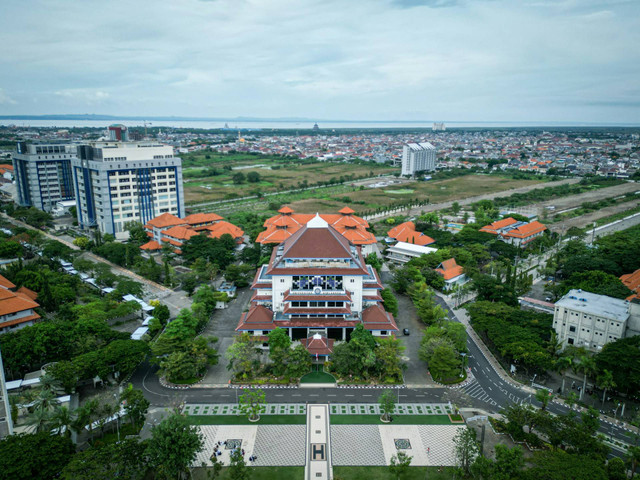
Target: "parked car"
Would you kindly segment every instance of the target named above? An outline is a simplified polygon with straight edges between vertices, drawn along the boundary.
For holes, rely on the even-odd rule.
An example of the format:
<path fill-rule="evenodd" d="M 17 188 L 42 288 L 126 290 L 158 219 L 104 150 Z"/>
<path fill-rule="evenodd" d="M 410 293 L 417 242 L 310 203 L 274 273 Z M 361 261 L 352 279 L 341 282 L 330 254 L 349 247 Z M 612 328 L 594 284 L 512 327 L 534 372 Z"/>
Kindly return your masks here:
<path fill-rule="evenodd" d="M 405 336 L 409 336 L 410 334 L 410 330 L 407 328 L 405 328 L 403 329 L 403 333 Z"/>

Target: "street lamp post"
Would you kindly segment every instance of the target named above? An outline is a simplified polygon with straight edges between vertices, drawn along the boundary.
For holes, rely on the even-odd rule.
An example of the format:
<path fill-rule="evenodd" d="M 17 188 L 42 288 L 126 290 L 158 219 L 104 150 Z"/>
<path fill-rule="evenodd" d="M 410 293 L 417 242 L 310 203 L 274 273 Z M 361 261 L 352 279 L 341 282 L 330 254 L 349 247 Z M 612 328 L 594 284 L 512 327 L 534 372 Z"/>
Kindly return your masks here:
<path fill-rule="evenodd" d="M 533 380 L 532 378 L 531 386 L 533 387 L 537 373 L 534 373 Z"/>

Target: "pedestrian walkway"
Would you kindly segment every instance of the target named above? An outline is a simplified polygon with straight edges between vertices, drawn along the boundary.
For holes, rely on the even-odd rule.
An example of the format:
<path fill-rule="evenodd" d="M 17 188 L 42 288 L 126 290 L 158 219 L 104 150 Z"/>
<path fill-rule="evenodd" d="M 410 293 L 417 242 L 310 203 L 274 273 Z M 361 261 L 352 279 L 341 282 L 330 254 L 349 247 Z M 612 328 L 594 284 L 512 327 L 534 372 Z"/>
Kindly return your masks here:
<path fill-rule="evenodd" d="M 331 443 L 330 428 L 330 418 L 328 404 L 322 404 L 320 405 L 310 405 L 307 414 L 306 456 L 305 475 L 305 480 L 318 479 L 322 479 L 329 480 L 333 478 L 332 469 Z"/>

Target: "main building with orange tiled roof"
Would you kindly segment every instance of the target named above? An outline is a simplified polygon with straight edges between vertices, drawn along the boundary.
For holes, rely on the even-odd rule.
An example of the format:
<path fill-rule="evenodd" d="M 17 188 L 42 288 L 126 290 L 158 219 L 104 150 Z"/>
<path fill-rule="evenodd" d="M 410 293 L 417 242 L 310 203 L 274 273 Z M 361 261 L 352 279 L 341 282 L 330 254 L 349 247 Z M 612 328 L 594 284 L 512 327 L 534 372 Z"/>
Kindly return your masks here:
<path fill-rule="evenodd" d="M 345 235 L 327 221 L 324 216 L 317 214 L 310 219 L 303 218 L 304 224 L 285 240 L 273 249 L 269 264 L 259 268 L 252 285 L 254 292 L 249 311 L 243 314 L 237 327 L 237 332 L 248 332 L 258 338 L 263 337 L 276 328 L 285 328 L 293 341 L 301 341 L 312 355 L 329 355 L 334 341 L 348 340 L 355 326 L 361 324 L 375 336 L 391 336 L 398 330 L 394 317 L 383 309 L 380 291 L 383 287 L 375 269 L 365 263 L 361 247 L 349 241 Z M 299 221 L 299 217 L 285 220 L 291 222 Z"/>
<path fill-rule="evenodd" d="M 518 246 L 524 246 L 536 238 L 542 235 L 547 228 L 545 225 L 537 221 L 533 221 L 529 223 L 516 220 L 510 216 L 492 223 L 481 228 L 480 231 L 496 235 L 502 240 L 508 243 Z"/>
<path fill-rule="evenodd" d="M 164 213 L 146 222 L 144 227 L 151 240 L 140 247 L 143 251 L 152 252 L 161 250 L 164 244 L 170 244 L 176 253 L 181 253 L 181 247 L 187 240 L 196 235 L 204 234 L 212 238 L 218 238 L 225 234 L 231 235 L 238 243 L 242 243 L 244 231 L 231 223 L 224 221 L 222 217 L 214 213 L 198 213 L 189 215 L 183 218 L 178 217 L 169 213 Z"/>
<path fill-rule="evenodd" d="M 0 334 L 8 332 L 17 329 L 32 325 L 41 318 L 34 310 L 40 306 L 35 300 L 37 298 L 37 294 L 26 287 L 22 287 L 16 291 L 12 291 L 16 286 L 6 278 L 0 275 Z"/>
<path fill-rule="evenodd" d="M 354 215 L 355 211 L 348 207 L 344 207 L 336 214 L 319 214 L 320 217 L 346 238 L 349 242 L 362 247 L 362 251 L 365 256 L 373 252 L 376 239 L 374 235 L 366 229 L 370 226 L 363 218 Z M 263 226 L 267 229 L 258 235 L 256 242 L 263 244 L 278 244 L 289 238 L 314 218 L 316 214 L 297 214 L 289 207 L 285 206 L 279 210 L 279 214 L 266 220 Z"/>

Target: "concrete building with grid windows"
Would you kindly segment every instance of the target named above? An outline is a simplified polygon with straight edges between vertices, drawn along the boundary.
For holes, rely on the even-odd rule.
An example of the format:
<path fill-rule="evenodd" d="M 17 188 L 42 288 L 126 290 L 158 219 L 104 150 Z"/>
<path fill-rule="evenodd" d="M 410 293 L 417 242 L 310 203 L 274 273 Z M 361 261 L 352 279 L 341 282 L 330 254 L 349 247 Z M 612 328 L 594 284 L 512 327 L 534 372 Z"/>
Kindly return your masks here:
<path fill-rule="evenodd" d="M 422 143 L 413 143 L 404 145 L 403 150 L 401 169 L 401 175 L 415 175 L 416 172 L 425 171 L 430 172 L 436 170 L 436 149 L 431 143 L 426 142 Z"/>
<path fill-rule="evenodd" d="M 18 142 L 16 150 L 12 156 L 17 194 L 16 200 L 19 205 L 27 207 L 33 207 L 49 212 L 55 208 L 58 202 L 71 200 L 75 199 L 71 168 L 71 162 L 76 156 L 76 146 L 71 144 L 46 144 Z"/>
<path fill-rule="evenodd" d="M 562 343 L 563 348 L 569 345 L 579 346 L 598 353 L 606 343 L 638 334 L 640 319 L 640 305 L 633 304 L 629 301 L 591 293 L 578 289 L 572 289 L 555 304 L 553 326 L 558 338 Z"/>
<path fill-rule="evenodd" d="M 103 233 L 114 234 L 119 240 L 127 237 L 125 226 L 126 222 L 135 221 L 145 224 L 150 220 L 164 213 L 169 213 L 180 217 L 184 216 L 184 201 L 181 158 L 173 156 L 173 147 L 155 142 L 98 142 L 90 144 L 78 146 L 77 158 L 72 161 L 73 182 L 77 193 L 77 211 L 79 225 L 83 228 L 98 228 Z"/>

